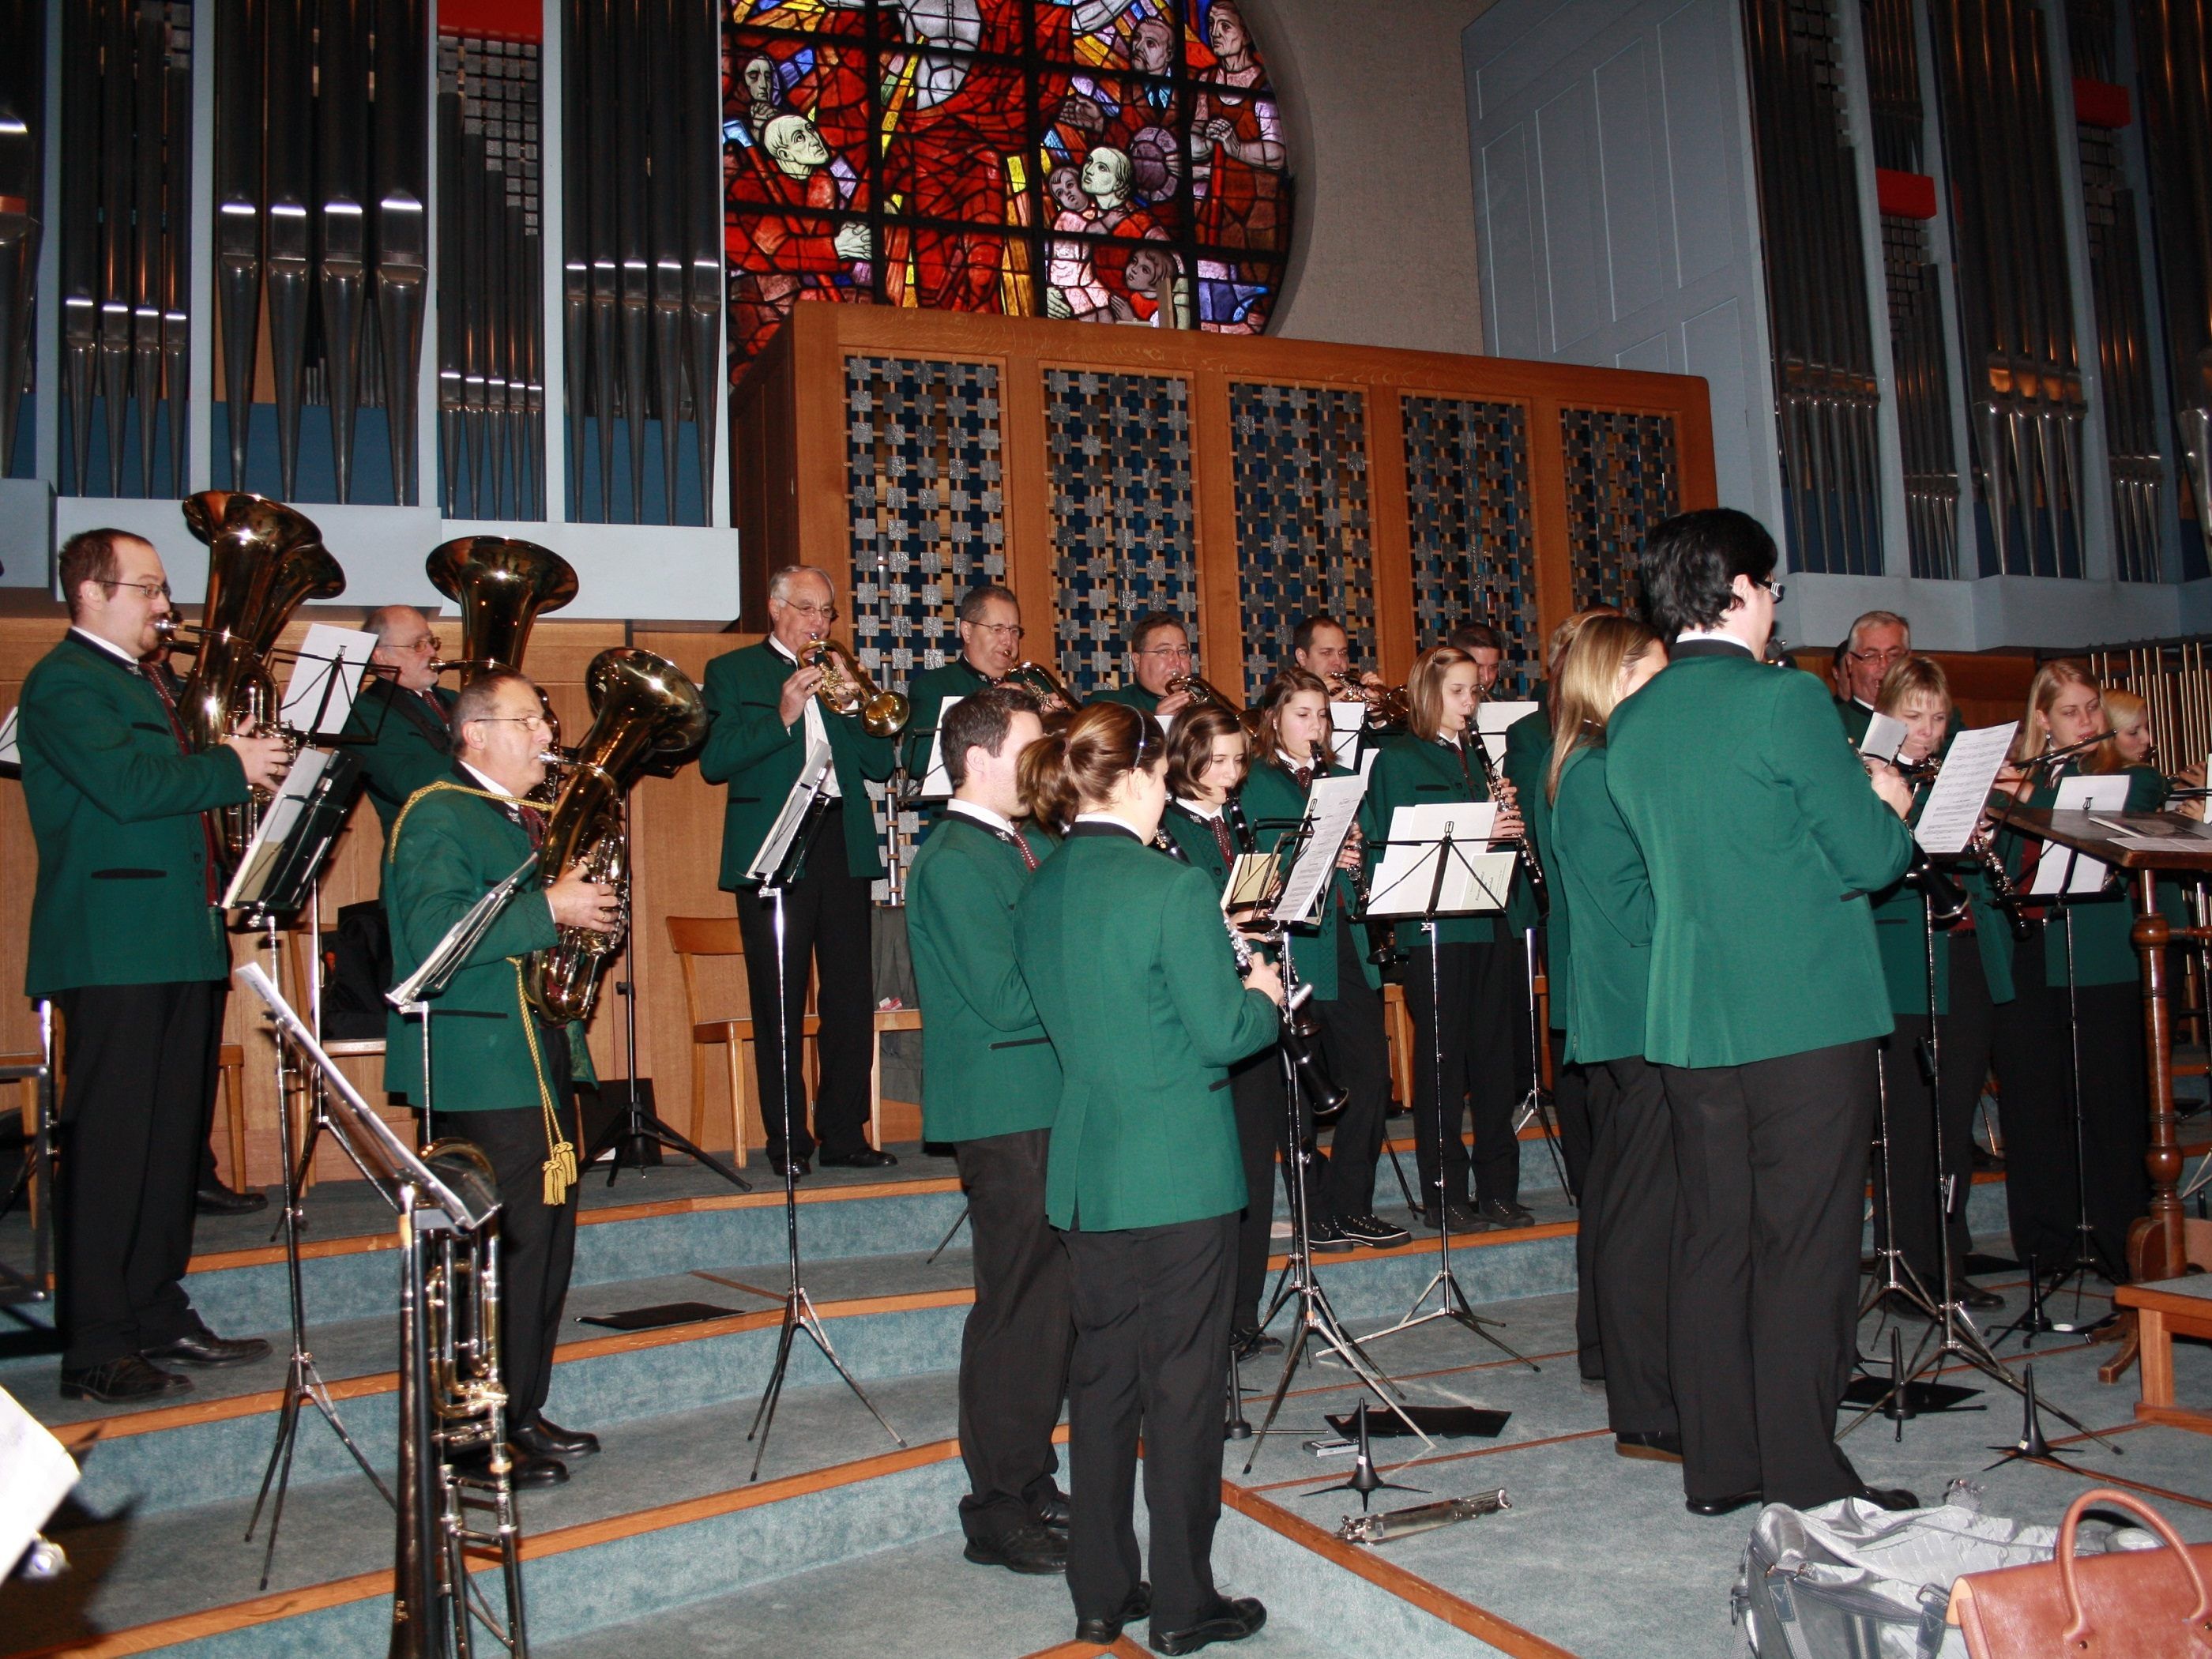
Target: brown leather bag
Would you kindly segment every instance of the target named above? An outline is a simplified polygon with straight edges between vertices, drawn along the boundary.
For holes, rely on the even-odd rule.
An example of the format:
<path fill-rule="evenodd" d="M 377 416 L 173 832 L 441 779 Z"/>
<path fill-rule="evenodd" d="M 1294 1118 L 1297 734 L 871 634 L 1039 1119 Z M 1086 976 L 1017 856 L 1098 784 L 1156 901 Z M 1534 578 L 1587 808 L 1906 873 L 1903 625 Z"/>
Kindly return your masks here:
<path fill-rule="evenodd" d="M 1972 1659 L 2047 1659 L 2061 1655 L 2112 1659 L 2212 1659 L 2212 1545 L 2186 1546 L 2162 1516 L 2136 1498 L 2110 1489 L 2094 1489 L 2075 1499 L 2063 1520 L 2053 1562 L 1960 1576 L 1953 1587 L 1949 1617 L 1960 1626 Z M 2133 1511 L 2166 1541 L 2166 1549 L 2120 1552 L 2075 1559 L 2074 1546 L 2076 1527 L 2085 1510 L 2108 1504 Z"/>

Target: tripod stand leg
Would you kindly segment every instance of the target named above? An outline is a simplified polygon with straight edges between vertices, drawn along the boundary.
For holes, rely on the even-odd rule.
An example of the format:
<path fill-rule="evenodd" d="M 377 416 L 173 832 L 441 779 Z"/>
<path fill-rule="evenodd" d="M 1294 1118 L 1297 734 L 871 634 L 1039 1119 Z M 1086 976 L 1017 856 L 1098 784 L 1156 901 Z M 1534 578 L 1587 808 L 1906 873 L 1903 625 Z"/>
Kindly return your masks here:
<path fill-rule="evenodd" d="M 779 1334 L 777 1354 L 771 1375 L 746 1437 L 757 1441 L 756 1458 L 748 1480 L 757 1481 L 774 1415 L 786 1374 L 796 1326 L 796 1298 L 787 1298 L 783 1321 Z"/>
<path fill-rule="evenodd" d="M 933 1265 L 950 1245 L 961 1229 L 969 1220 L 971 1206 L 964 1206 L 961 1212 L 934 1249 L 925 1260 L 925 1265 Z"/>
<path fill-rule="evenodd" d="M 850 1390 L 899 1448 L 904 1449 L 908 1443 L 882 1415 L 836 1352 L 807 1294 L 803 1290 L 799 1293 L 801 1305 L 800 1325 Z"/>
<path fill-rule="evenodd" d="M 280 1415 L 277 1440 L 264 1477 L 262 1497 L 270 1495 L 271 1476 L 275 1476 L 274 1498 L 258 1588 L 265 1592 L 270 1580 L 275 1550 L 280 1531 L 296 1440 L 300 1395 L 296 1389 L 288 1392 L 285 1406 Z M 249 1540 L 260 1512 L 260 1501 L 258 1498 L 253 1518 L 250 1520 L 246 1537 Z"/>
<path fill-rule="evenodd" d="M 1298 1362 L 1304 1351 L 1310 1331 L 1310 1326 L 1303 1320 L 1287 1347 L 1283 1371 L 1257 1433 L 1254 1436 L 1252 1449 L 1243 1473 L 1251 1474 L 1259 1450 L 1279 1413 L 1285 1399 Z"/>
<path fill-rule="evenodd" d="M 611 1149 L 633 1140 L 649 1139 L 693 1159 L 742 1192 L 752 1192 L 752 1185 L 716 1156 L 699 1147 L 656 1116 L 634 1105 L 624 1115 L 609 1123 L 587 1151 L 582 1163 L 587 1167 Z M 610 1174 L 610 1186 L 619 1166 L 619 1158 Z"/>

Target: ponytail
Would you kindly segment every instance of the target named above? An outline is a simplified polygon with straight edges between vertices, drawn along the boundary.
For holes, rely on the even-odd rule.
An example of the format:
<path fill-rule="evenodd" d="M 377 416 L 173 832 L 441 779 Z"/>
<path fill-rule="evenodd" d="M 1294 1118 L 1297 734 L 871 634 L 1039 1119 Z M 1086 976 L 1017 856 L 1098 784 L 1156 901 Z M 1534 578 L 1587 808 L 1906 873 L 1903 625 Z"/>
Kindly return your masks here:
<path fill-rule="evenodd" d="M 1018 767 L 1023 795 L 1037 823 L 1064 836 L 1079 811 L 1103 805 L 1121 775 L 1158 763 L 1165 749 L 1152 718 L 1126 705 L 1097 701 L 1083 706 L 1062 731 L 1048 733 L 1024 750 Z"/>

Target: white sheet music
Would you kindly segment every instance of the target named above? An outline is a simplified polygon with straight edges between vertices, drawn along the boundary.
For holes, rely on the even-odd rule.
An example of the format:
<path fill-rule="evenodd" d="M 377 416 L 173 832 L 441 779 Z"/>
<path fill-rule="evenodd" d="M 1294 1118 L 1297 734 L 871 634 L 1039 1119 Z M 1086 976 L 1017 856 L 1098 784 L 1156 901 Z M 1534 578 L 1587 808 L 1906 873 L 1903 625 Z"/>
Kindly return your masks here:
<path fill-rule="evenodd" d="M 223 908 L 239 908 L 262 896 L 271 867 L 281 855 L 314 787 L 331 757 L 331 751 L 309 747 L 301 750 L 274 795 L 263 810 L 259 823 L 221 902 Z"/>
<path fill-rule="evenodd" d="M 1369 712 L 1364 702 L 1333 702 L 1328 705 L 1332 725 L 1332 738 L 1335 763 L 1348 769 L 1356 769 L 1359 764 L 1363 733 Z"/>
<path fill-rule="evenodd" d="M 1533 714 L 1540 706 L 1534 700 L 1510 702 L 1485 702 L 1478 705 L 1475 712 L 1477 728 L 1493 762 L 1502 762 L 1505 753 L 1505 735 L 1507 729 L 1522 719 Z"/>
<path fill-rule="evenodd" d="M 20 766 L 21 759 L 18 740 L 18 710 L 11 707 L 0 720 L 0 765 Z"/>
<path fill-rule="evenodd" d="M 832 765 L 832 753 L 825 734 L 809 742 L 798 776 L 782 808 L 747 871 L 745 879 L 757 881 L 772 880 L 784 863 L 788 849 Z"/>
<path fill-rule="evenodd" d="M 41 1425 L 5 1390 L 0 1390 L 0 1558 L 13 1564 L 30 1545 L 33 1537 L 46 1523 L 78 1480 L 78 1466 L 52 1432 Z"/>
<path fill-rule="evenodd" d="M 1960 732 L 1945 756 L 1939 775 L 1921 812 L 1914 834 L 1921 847 L 1932 856 L 1948 856 L 1962 853 L 1969 843 L 2017 730 L 2018 721 Z"/>
<path fill-rule="evenodd" d="M 1368 914 L 1376 916 L 1419 917 L 1431 914 L 1431 894 L 1436 894 L 1435 915 L 1494 912 L 1503 908 L 1517 854 L 1486 851 L 1497 808 L 1491 803 L 1449 802 L 1396 807 L 1382 862 L 1370 882 Z M 1448 855 L 1438 890 L 1438 863 Z"/>
<path fill-rule="evenodd" d="M 281 702 L 280 723 L 303 731 L 333 736 L 343 731 L 378 641 L 376 635 L 319 623 L 311 623 L 298 653 Z"/>
<path fill-rule="evenodd" d="M 2046 841 L 2028 890 L 2031 895 L 2095 894 L 2102 888 L 2106 867 L 2103 862 Z M 2124 809 L 2130 786 L 2125 775 L 2073 776 L 2060 782 L 2052 810 L 2064 811 L 2115 811 Z"/>
<path fill-rule="evenodd" d="M 937 716 L 937 730 L 932 733 L 928 761 L 920 793 L 920 799 L 948 799 L 954 792 L 943 757 L 942 735 L 945 715 L 964 698 L 951 695 L 942 701 Z"/>
<path fill-rule="evenodd" d="M 1909 732 L 1904 722 L 1890 716 L 1874 712 L 1870 716 L 1868 728 L 1859 745 L 1860 753 L 1864 757 L 1887 762 L 1893 760 Z"/>
<path fill-rule="evenodd" d="M 1332 872 L 1355 818 L 1367 784 L 1364 774 L 1347 776 L 1319 778 L 1313 781 L 1307 804 L 1302 850 L 1277 899 L 1273 912 L 1278 920 L 1297 925 L 1314 920 L 1318 903 L 1328 889 Z"/>

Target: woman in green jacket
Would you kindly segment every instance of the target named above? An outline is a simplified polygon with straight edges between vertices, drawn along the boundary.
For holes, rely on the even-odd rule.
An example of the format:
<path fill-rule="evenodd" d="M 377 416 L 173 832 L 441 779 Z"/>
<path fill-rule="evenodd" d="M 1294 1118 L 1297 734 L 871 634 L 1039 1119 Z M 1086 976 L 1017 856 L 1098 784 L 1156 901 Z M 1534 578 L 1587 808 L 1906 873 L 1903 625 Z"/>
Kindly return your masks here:
<path fill-rule="evenodd" d="M 1362 1245 L 1382 1248 L 1408 1241 L 1408 1232 L 1374 1213 L 1374 1186 L 1389 1103 L 1390 1079 L 1379 972 L 1366 959 L 1351 919 L 1358 908 L 1352 882 L 1362 856 L 1356 830 L 1345 846 L 1317 923 L 1291 932 L 1291 955 L 1297 978 L 1313 988 L 1308 1006 L 1320 1027 L 1320 1042 L 1328 1075 L 1349 1097 L 1334 1126 L 1328 1157 L 1310 1190 L 1315 1248 Z M 1304 817 L 1313 781 L 1350 775 L 1333 759 L 1328 688 L 1320 678 L 1296 665 L 1282 668 L 1256 707 L 1255 753 L 1241 793 L 1246 817 L 1262 850 L 1274 850 L 1292 835 Z"/>
<path fill-rule="evenodd" d="M 1939 1185 L 1935 1158 L 1938 1107 L 1917 1056 L 1931 1035 L 1926 910 L 1920 888 L 1901 881 L 1873 899 L 1877 941 L 1897 1027 L 1883 1045 L 1888 1167 L 1875 1162 L 1877 1231 L 1885 1229 L 1884 1207 L 1893 1212 L 1895 1234 L 1907 1265 L 1923 1288 L 1938 1296 L 1944 1291 L 1938 1235 Z M 1936 924 L 1934 1014 L 1939 1021 L 1942 1172 L 1952 1197 L 1942 1223 L 1951 1237 L 1952 1295 L 1972 1310 L 2002 1306 L 2002 1297 L 1967 1283 L 1963 1268 L 1971 1245 L 1965 1214 L 1972 1182 L 1972 1121 L 1992 1061 L 1997 1006 L 2012 1000 L 2012 939 L 1984 880 L 1977 872 L 1963 879 L 1969 902 L 1964 919 Z M 1912 656 L 1892 667 L 1880 684 L 1874 710 L 1906 725 L 1898 758 L 1912 764 L 1942 754 L 1953 718 L 1953 700 L 1943 669 L 1931 659 Z"/>
<path fill-rule="evenodd" d="M 2148 1209 L 2146 1079 L 2140 1008 L 2140 968 L 2130 939 L 2134 911 L 2125 883 L 2109 879 L 2101 894 L 2047 907 L 2046 920 L 2014 954 L 2014 1000 L 2001 1011 L 1998 1040 L 2008 1206 L 2015 1251 L 2044 1269 L 2063 1264 L 2075 1250 L 2079 1207 L 2074 1127 L 2068 1103 L 2078 1042 L 2082 1142 L 2087 1152 L 2079 1176 L 2105 1267 L 2124 1272 L 2130 1225 Z M 2040 763 L 2043 754 L 2075 748 L 2107 730 L 2100 687 L 2083 664 L 2063 658 L 2042 664 L 2033 678 L 2009 771 L 1998 780 L 2031 806 L 2051 807 L 2063 781 L 2082 774 L 2080 755 Z M 2163 782 L 2151 768 L 2130 767 L 2125 811 L 2151 811 L 2162 798 Z M 2051 849 L 2030 837 L 2006 837 L 2024 890 L 2029 867 Z M 2069 911 L 2071 916 L 2073 981 L 2069 981 Z"/>
<path fill-rule="evenodd" d="M 1577 1241 L 1578 1297 L 1598 1331 L 1609 1419 L 1620 1455 L 1679 1462 L 1680 1426 L 1668 1369 L 1668 1293 L 1677 1181 L 1672 1127 L 1660 1072 L 1642 1057 L 1653 902 L 1649 873 L 1607 786 L 1605 732 L 1614 708 L 1666 665 L 1667 653 L 1653 631 L 1637 619 L 1610 615 L 1590 617 L 1574 636 L 1555 673 L 1555 736 L 1544 787 L 1549 804 L 1554 917 L 1565 908 L 1576 915 L 1574 949 L 1568 958 L 1566 1057 L 1586 1073 L 1592 1141 L 1583 1177 Z"/>
<path fill-rule="evenodd" d="M 1447 917 L 1437 921 L 1433 964 L 1425 927 L 1419 921 L 1400 921 L 1395 943 L 1408 957 L 1402 981 L 1415 1031 L 1413 1115 L 1426 1225 L 1459 1231 L 1528 1225 L 1533 1216 L 1517 1203 L 1519 1155 L 1512 1119 L 1523 1086 L 1516 1058 L 1516 1025 L 1525 1018 L 1518 944 L 1490 914 Z M 1476 664 L 1465 652 L 1439 646 L 1420 654 L 1409 677 L 1407 731 L 1383 747 L 1374 763 L 1362 815 L 1370 856 L 1379 862 L 1397 807 L 1491 800 L 1484 769 L 1474 752 L 1474 710 L 1480 699 Z M 1519 835 L 1521 822 L 1510 798 L 1500 804 L 1491 836 L 1493 848 Z M 1474 1133 L 1473 1206 L 1468 1197 L 1470 1157 L 1460 1126 L 1471 1110 Z"/>
<path fill-rule="evenodd" d="M 1123 705 L 1094 702 L 1024 752 L 1021 775 L 1037 820 L 1065 838 L 1015 905 L 1016 956 L 1063 1073 L 1048 1165 L 1047 1212 L 1069 1251 L 1076 1337 L 1069 1382 L 1071 1506 L 1068 1577 L 1080 1640 L 1110 1646 L 1126 1622 L 1148 1615 L 1153 1650 L 1173 1654 L 1253 1633 L 1266 1619 L 1259 1601 L 1221 1597 L 1209 1570 L 1222 1470 L 1221 1402 L 1236 1266 L 1237 1218 L 1246 1200 L 1227 1068 L 1275 1040 L 1281 984 L 1274 968 L 1260 963 L 1241 985 L 1216 886 L 1206 872 L 1165 858 L 1150 845 L 1167 802 L 1164 745 L 1153 720 Z M 1140 1582 L 1132 1502 L 1140 1431 L 1151 1528 L 1149 1597 Z"/>

